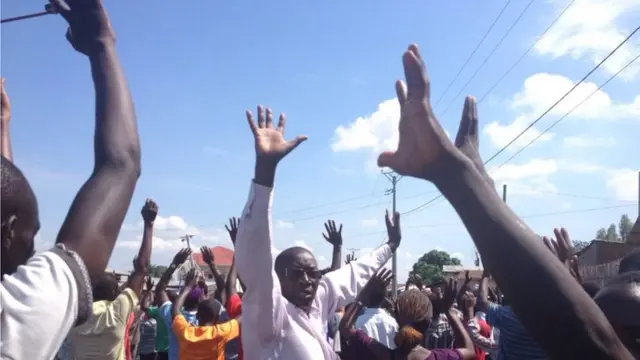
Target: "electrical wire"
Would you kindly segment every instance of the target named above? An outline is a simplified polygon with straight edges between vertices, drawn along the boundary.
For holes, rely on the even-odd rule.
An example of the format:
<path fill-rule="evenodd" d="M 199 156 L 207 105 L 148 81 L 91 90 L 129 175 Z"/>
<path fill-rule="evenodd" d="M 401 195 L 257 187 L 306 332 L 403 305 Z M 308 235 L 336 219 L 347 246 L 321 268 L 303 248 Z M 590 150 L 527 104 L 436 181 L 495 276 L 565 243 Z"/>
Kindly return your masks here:
<path fill-rule="evenodd" d="M 480 71 L 487 63 L 492 57 L 513 29 L 520 21 L 533 3 L 535 0 L 530 0 L 526 7 L 522 11 L 519 15 L 503 35 L 499 41 L 485 58 L 479 66 L 463 86 L 456 94 L 445 108 L 445 110 L 441 112 L 440 117 L 444 116 L 455 102 L 458 97 L 471 83 L 479 73 Z"/>
<path fill-rule="evenodd" d="M 529 142 L 513 154 L 502 163 L 494 169 L 497 170 L 502 167 L 539 139 L 559 123 L 567 117 L 582 105 L 605 86 L 619 75 L 636 61 L 640 58 L 640 54 L 639 54 L 617 72 L 609 78 L 596 89 L 583 99 L 582 101 L 572 108 L 565 114 L 554 122 Z"/>
<path fill-rule="evenodd" d="M 485 98 L 508 76 L 511 72 L 535 47 L 548 32 L 564 15 L 575 2 L 575 0 L 572 0 L 554 20 L 537 39 L 512 65 L 480 98 L 479 96 L 478 104 L 482 103 Z"/>
<path fill-rule="evenodd" d="M 570 94 L 592 74 L 598 69 L 640 30 L 640 26 L 638 26 L 618 45 L 578 82 L 536 119 L 493 155 L 483 163 L 485 165 L 497 157 L 522 136 L 526 132 L 530 129 L 552 110 Z M 401 215 L 411 214 L 423 209 L 430 204 L 443 197 L 442 193 L 423 204 L 419 206 L 402 213 Z"/>
<path fill-rule="evenodd" d="M 479 49 L 486 39 L 489 34 L 502 16 L 504 12 L 511 2 L 513 0 L 508 0 L 492 23 L 483 36 L 479 42 L 458 71 L 454 77 L 449 83 L 438 99 L 435 103 L 434 108 L 437 106 L 444 96 L 448 91 L 469 63 L 472 58 Z"/>

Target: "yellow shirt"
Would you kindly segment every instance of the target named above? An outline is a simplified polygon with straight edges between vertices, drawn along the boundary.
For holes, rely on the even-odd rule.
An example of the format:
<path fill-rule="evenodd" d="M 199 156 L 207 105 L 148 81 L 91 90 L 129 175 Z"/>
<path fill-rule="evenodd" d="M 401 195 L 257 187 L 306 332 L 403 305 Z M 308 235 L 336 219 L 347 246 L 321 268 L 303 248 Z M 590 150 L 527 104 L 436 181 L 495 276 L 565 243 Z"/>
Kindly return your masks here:
<path fill-rule="evenodd" d="M 179 345 L 179 360 L 224 360 L 225 350 L 225 345 L 231 340 L 239 336 L 240 332 L 239 322 L 234 319 L 227 322 L 211 326 L 196 326 L 189 324 L 183 315 L 179 315 L 174 318 L 172 326 L 175 335 Z"/>
<path fill-rule="evenodd" d="M 138 303 L 138 296 L 130 289 L 126 287 L 114 301 L 98 301 L 93 303 L 93 315 L 88 322 L 71 330 L 69 334 L 71 359 L 78 360 L 92 359 L 93 360 L 125 360 L 124 338 L 126 331 L 126 326 L 129 315 L 135 308 Z"/>

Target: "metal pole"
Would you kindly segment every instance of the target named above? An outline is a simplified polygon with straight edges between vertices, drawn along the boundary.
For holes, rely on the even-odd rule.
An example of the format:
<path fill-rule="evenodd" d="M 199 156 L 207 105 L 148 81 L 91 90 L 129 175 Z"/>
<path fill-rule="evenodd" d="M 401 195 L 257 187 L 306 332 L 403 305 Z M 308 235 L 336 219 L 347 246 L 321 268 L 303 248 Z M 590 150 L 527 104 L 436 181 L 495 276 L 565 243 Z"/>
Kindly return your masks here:
<path fill-rule="evenodd" d="M 392 255 L 392 271 L 393 275 L 392 282 L 392 292 L 394 301 L 397 297 L 398 290 L 397 285 L 397 274 L 398 276 L 397 267 L 397 251 L 394 251 Z M 398 179 L 396 175 L 392 175 L 392 201 L 393 215 L 396 211 L 396 186 Z"/>

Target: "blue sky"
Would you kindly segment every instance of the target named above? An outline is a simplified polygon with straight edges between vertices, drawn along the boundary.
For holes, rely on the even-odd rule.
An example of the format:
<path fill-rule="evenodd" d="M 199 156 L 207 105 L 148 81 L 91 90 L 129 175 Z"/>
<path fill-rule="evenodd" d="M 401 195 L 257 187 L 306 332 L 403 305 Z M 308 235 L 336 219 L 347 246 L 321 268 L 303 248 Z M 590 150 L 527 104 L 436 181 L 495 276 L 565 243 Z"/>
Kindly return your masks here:
<path fill-rule="evenodd" d="M 506 1 L 380 2 L 349 1 L 338 4 L 287 1 L 271 2 L 247 1 L 240 3 L 200 2 L 162 4 L 146 1 L 106 2 L 118 39 L 118 49 L 135 102 L 143 151 L 143 172 L 110 266 L 128 270 L 141 234 L 139 210 L 147 196 L 156 200 L 160 207 L 152 263 L 167 263 L 181 245 L 177 236 L 193 232 L 195 245 L 231 245 L 222 226 L 228 217 L 241 214 L 253 170 L 253 147 L 243 111 L 260 103 L 288 113 L 288 135 L 305 134 L 310 139 L 281 164 L 277 178 L 273 213 L 275 245 L 279 250 L 302 242 L 313 249 L 323 266 L 329 263 L 331 248 L 320 235 L 327 218 L 344 223 L 345 247 L 367 250 L 384 242 L 383 214 L 391 199 L 383 194 L 389 183 L 372 164 L 377 151 L 396 145 L 398 113 L 393 82 L 402 76 L 401 54 L 410 42 L 419 43 L 427 65 L 435 102 L 446 88 Z M 637 217 L 638 180 L 637 135 L 640 130 L 639 61 L 620 75 L 547 134 L 499 170 L 491 170 L 497 184 L 509 184 L 508 202 L 539 234 L 550 234 L 553 227 L 566 226 L 575 239 L 590 239 L 598 228 L 618 221 L 622 212 Z M 87 60 L 72 50 L 64 38 L 65 24 L 61 18 L 49 16 L 2 26 L 2 72 L 13 105 L 12 134 L 16 163 L 25 171 L 38 196 L 43 224 L 37 248 L 41 250 L 51 245 L 74 196 L 91 171 L 94 97 Z M 635 1 L 577 0 L 552 29 L 480 104 L 482 156 L 488 158 L 545 110 L 633 30 L 640 20 L 640 5 Z M 456 131 L 464 95 L 482 96 L 530 46 L 569 2 L 536 0 L 468 85 L 464 86 L 529 2 L 513 0 L 476 54 L 435 108 L 444 127 L 453 135 Z M 473 265 L 474 247 L 454 210 L 443 199 L 427 209 L 403 216 L 403 242 L 399 252 L 400 281 L 420 255 L 436 247 L 459 255 L 465 265 Z M 534 128 L 488 166 L 495 167 L 565 113 L 640 52 L 639 34 Z M 438 194 L 431 184 L 406 178 L 398 184 L 398 210 L 407 212 Z M 32 3 L 12 1 L 2 3 L 2 18 L 41 10 Z"/>

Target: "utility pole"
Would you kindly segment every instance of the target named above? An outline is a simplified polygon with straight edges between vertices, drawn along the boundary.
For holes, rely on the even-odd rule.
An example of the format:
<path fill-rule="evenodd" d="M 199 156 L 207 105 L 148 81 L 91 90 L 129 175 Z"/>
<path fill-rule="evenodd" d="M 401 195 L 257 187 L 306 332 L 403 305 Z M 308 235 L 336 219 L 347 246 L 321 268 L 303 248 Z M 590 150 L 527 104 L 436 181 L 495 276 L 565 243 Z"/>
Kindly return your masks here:
<path fill-rule="evenodd" d="M 190 240 L 195 236 L 190 234 L 185 234 L 184 236 L 180 237 L 181 242 L 186 242 L 187 246 L 187 248 L 191 249 L 191 245 Z M 192 266 L 195 265 L 193 258 L 193 254 L 191 254 L 189 258 L 190 262 Z"/>
<path fill-rule="evenodd" d="M 387 189 L 385 193 L 387 195 L 392 195 L 392 209 L 394 215 L 397 209 L 396 204 L 396 195 L 397 185 L 400 180 L 403 177 L 398 175 L 394 172 L 384 172 L 383 170 L 382 174 L 390 181 L 392 185 L 392 189 Z M 392 256 L 392 271 L 393 275 L 392 282 L 392 294 L 394 301 L 397 297 L 397 274 L 398 276 L 397 267 L 397 255 L 395 250 Z"/>

